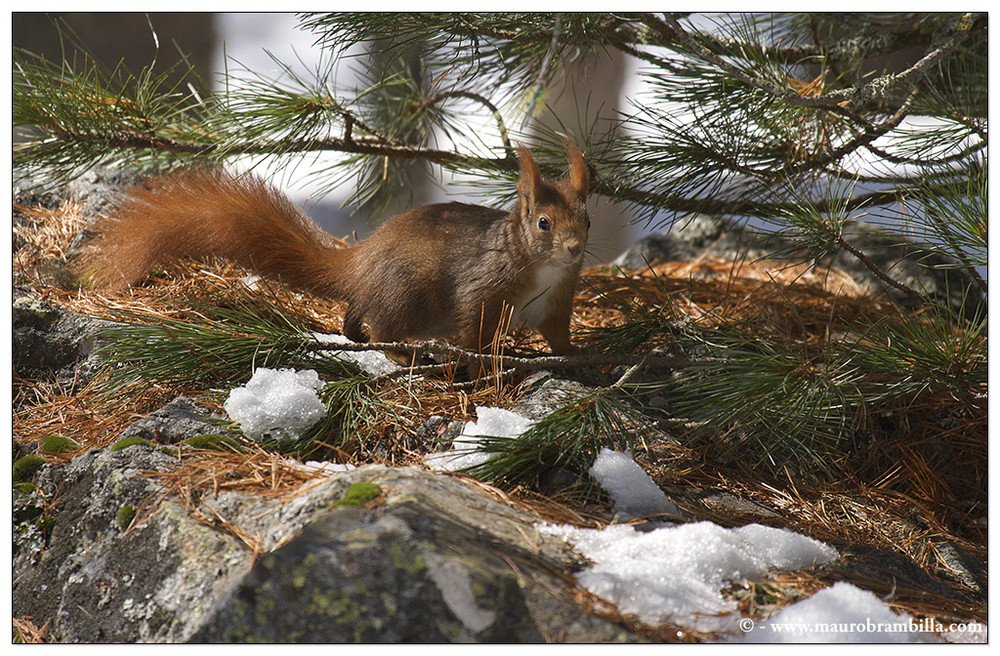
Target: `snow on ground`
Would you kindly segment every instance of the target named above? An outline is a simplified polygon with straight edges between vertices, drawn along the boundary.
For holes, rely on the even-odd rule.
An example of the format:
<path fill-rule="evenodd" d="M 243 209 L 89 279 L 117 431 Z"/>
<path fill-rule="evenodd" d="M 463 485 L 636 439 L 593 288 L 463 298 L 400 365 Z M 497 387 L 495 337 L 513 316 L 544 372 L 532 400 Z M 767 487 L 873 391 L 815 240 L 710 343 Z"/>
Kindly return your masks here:
<path fill-rule="evenodd" d="M 592 561 L 592 565 L 576 575 L 578 582 L 589 591 L 615 604 L 622 613 L 635 614 L 644 623 L 653 625 L 668 622 L 696 631 L 736 634 L 739 630 L 736 602 L 722 598 L 720 591 L 731 583 L 761 578 L 772 568 L 797 569 L 837 558 L 837 552 L 825 544 L 789 531 L 753 524 L 728 530 L 709 521 L 675 525 L 663 525 L 644 532 L 628 525 L 612 525 L 600 530 L 542 523 L 537 526 L 543 535 L 572 543 L 574 550 Z M 637 515 L 658 513 L 681 514 L 655 483 L 629 455 L 602 448 L 590 471 L 611 498 L 614 509 Z"/>
<path fill-rule="evenodd" d="M 504 409 L 479 406 L 476 408 L 477 422 L 466 422 L 461 434 L 453 440 L 451 448 L 447 452 L 427 454 L 424 458 L 424 463 L 433 470 L 454 471 L 480 464 L 489 459 L 490 453 L 478 450 L 481 436 L 501 437 L 517 437 L 536 422 Z"/>
<path fill-rule="evenodd" d="M 772 568 L 802 568 L 835 558 L 838 554 L 831 547 L 792 532 L 754 524 L 728 530 L 711 522 L 696 522 L 641 531 L 630 525 L 611 525 L 601 530 L 541 524 L 537 527 L 546 537 L 568 541 L 576 552 L 594 563 L 576 575 L 578 582 L 589 591 L 615 604 L 621 612 L 636 615 L 642 622 L 653 625 L 669 622 L 694 631 L 736 633 L 739 629 L 736 601 L 722 598 L 720 591 L 732 582 L 761 578 Z"/>
<path fill-rule="evenodd" d="M 799 643 L 803 642 L 820 643 L 838 642 L 845 643 L 938 643 L 943 641 L 961 643 L 985 643 L 987 639 L 987 626 L 977 623 L 944 625 L 931 619 L 917 620 L 905 613 L 896 614 L 874 594 L 846 582 L 837 582 L 808 598 L 790 605 L 759 624 L 742 626 L 746 630 L 742 641 L 758 643 Z"/>
<path fill-rule="evenodd" d="M 705 521 L 693 523 L 655 525 L 645 532 L 629 525 L 613 524 L 601 530 L 540 523 L 536 526 L 545 537 L 565 541 L 593 564 L 576 574 L 578 583 L 592 593 L 615 604 L 621 612 L 636 615 L 642 622 L 653 625 L 667 622 L 694 631 L 716 633 L 720 639 L 736 642 L 939 642 L 935 627 L 921 625 L 905 614 L 899 616 L 873 594 L 843 581 L 786 607 L 760 624 L 739 615 L 736 602 L 723 597 L 721 591 L 731 584 L 765 578 L 770 569 L 801 569 L 835 559 L 839 554 L 830 546 L 792 531 L 754 524 L 728 529 Z M 629 455 L 603 449 L 590 471 L 612 498 L 613 507 L 639 515 L 671 503 Z M 949 640 L 975 642 L 985 638 L 985 627 L 962 628 L 945 635 Z"/>
<path fill-rule="evenodd" d="M 656 484 L 634 460 L 629 452 L 621 453 L 603 447 L 589 471 L 598 484 L 609 493 L 613 501 L 613 511 L 626 520 L 637 517 L 669 516 L 675 519 L 684 517 L 681 511 L 673 504 Z"/>
<path fill-rule="evenodd" d="M 241 429 L 246 436 L 258 441 L 268 437 L 279 441 L 296 439 L 325 416 L 326 407 L 316 392 L 324 386 L 317 373 L 312 370 L 296 371 L 292 369 L 276 369 L 258 368 L 245 386 L 233 388 L 223 406 L 230 418 L 240 423 Z"/>
<path fill-rule="evenodd" d="M 912 643 L 917 642 L 941 642 L 934 634 L 915 630 L 920 628 L 919 624 L 905 613 L 897 615 L 875 595 L 846 582 L 838 582 L 806 599 L 797 602 L 783 609 L 765 621 L 755 625 L 747 624 L 744 641 L 757 643 L 842 642 L 852 643 L 873 642 Z"/>

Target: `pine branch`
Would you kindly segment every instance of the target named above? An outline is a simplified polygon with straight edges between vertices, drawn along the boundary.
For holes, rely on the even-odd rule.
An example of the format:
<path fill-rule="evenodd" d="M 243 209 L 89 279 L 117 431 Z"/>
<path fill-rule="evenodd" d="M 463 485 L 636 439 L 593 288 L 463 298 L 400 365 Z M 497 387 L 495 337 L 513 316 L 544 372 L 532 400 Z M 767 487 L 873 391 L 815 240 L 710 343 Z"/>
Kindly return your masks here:
<path fill-rule="evenodd" d="M 798 175 L 813 171 L 820 170 L 829 165 L 840 160 L 861 148 L 868 146 L 877 139 L 885 135 L 899 126 L 909 113 L 910 108 L 917 95 L 917 90 L 914 88 L 898 109 L 890 118 L 878 125 L 866 127 L 862 133 L 847 141 L 823 157 L 810 158 L 798 164 L 788 166 L 785 171 L 790 175 Z"/>
<path fill-rule="evenodd" d="M 212 290 L 215 301 L 212 305 L 190 299 L 175 306 L 181 317 L 176 319 L 158 318 L 154 322 L 140 313 L 115 310 L 116 324 L 101 333 L 98 352 L 105 363 L 105 396 L 116 397 L 157 384 L 176 386 L 194 386 L 242 377 L 257 367 L 281 367 L 310 368 L 338 377 L 358 375 L 358 366 L 335 358 L 317 358 L 310 347 L 315 338 L 299 315 L 290 310 L 292 306 L 286 292 L 265 286 L 265 294 L 256 295 L 241 287 L 217 287 Z"/>
<path fill-rule="evenodd" d="M 511 144 L 505 124 L 501 113 L 494 104 L 479 94 L 468 91 L 451 91 L 437 94 L 423 101 L 418 109 L 423 109 L 432 106 L 445 99 L 457 97 L 468 98 L 486 106 L 491 112 L 496 120 L 499 132 L 507 155 L 507 159 L 516 158 L 516 154 Z"/>
<path fill-rule="evenodd" d="M 247 90 L 215 100 L 161 97 L 152 90 L 153 76 L 143 74 L 129 84 L 98 68 L 75 71 L 26 60 L 15 63 L 15 123 L 47 130 L 50 138 L 15 146 L 15 163 L 48 163 L 74 170 L 103 159 L 209 159 L 215 161 L 238 155 L 277 155 L 290 162 L 295 154 L 324 151 L 348 154 L 340 170 L 372 169 L 373 160 L 424 160 L 452 170 L 478 173 L 484 178 L 512 178 L 518 169 L 497 95 L 522 91 L 559 71 L 566 57 L 582 57 L 608 44 L 653 63 L 657 94 L 630 119 L 650 132 L 633 138 L 614 133 L 589 147 L 594 192 L 635 208 L 637 220 L 700 212 L 715 215 L 771 217 L 782 215 L 788 201 L 773 192 L 785 184 L 806 187 L 822 176 L 846 177 L 847 160 L 862 149 L 886 162 L 923 164 L 923 176 L 936 177 L 942 169 L 964 165 L 986 149 L 985 119 L 978 121 L 981 65 L 969 64 L 954 92 L 925 88 L 919 96 L 913 82 L 936 66 L 945 71 L 970 35 L 985 30 L 985 19 L 976 14 L 964 14 L 952 29 L 943 18 L 932 23 L 949 34 L 898 77 L 881 76 L 864 85 L 886 95 L 903 85 L 915 87 L 892 114 L 880 120 L 841 101 L 859 89 L 824 92 L 823 77 L 801 87 L 787 84 L 795 58 L 825 52 L 828 59 L 877 52 L 929 31 L 906 28 L 902 33 L 853 43 L 849 37 L 832 46 L 793 44 L 808 31 L 795 32 L 796 20 L 784 19 L 779 28 L 793 46 L 763 46 L 755 17 L 718 35 L 685 33 L 674 16 L 599 14 L 448 14 L 406 15 L 335 14 L 310 17 L 303 23 L 334 51 L 376 38 L 393 43 L 393 50 L 427 42 L 427 67 L 449 63 L 435 78 L 443 81 L 456 65 L 462 70 L 450 91 L 428 95 L 401 79 L 379 79 L 347 101 L 335 98 L 332 59 L 307 80 L 276 61 L 291 82 L 286 86 L 258 77 Z M 444 125 L 450 99 L 467 99 L 489 109 L 499 129 L 504 157 L 467 154 L 466 148 L 428 146 L 431 129 Z M 892 206 L 913 187 L 913 180 L 887 174 L 853 177 L 878 184 L 873 190 L 845 199 L 820 196 L 808 200 L 817 214 Z M 921 137 L 895 133 L 916 101 L 931 98 L 935 114 L 952 122 Z M 697 118 L 687 126 L 658 103 L 684 102 Z M 359 198 L 386 181 L 385 174 L 365 177 Z M 387 122 L 363 103 L 376 98 L 397 122 Z M 685 56 L 670 58 L 638 49 L 655 45 Z M 794 150 L 799 142 L 808 144 L 805 153 Z M 862 26 L 874 21 L 863 17 L 855 21 Z M 829 130 L 817 138 L 809 130 Z M 461 80 L 478 82 L 462 89 Z"/>
<path fill-rule="evenodd" d="M 985 28 L 981 14 L 967 13 L 957 23 L 954 34 L 943 44 L 925 56 L 902 73 L 885 75 L 854 89 L 834 91 L 823 95 L 809 96 L 779 88 L 758 77 L 751 76 L 725 60 L 688 34 L 672 16 L 665 14 L 660 30 L 670 29 L 674 37 L 687 47 L 746 85 L 763 91 L 781 102 L 815 108 L 837 108 L 848 102 L 856 102 L 863 105 L 886 98 L 890 92 L 913 83 L 920 76 L 952 52 L 976 29 Z M 659 25 L 659 19 L 651 17 L 650 24 Z"/>
<path fill-rule="evenodd" d="M 602 448 L 625 450 L 643 442 L 643 437 L 651 436 L 650 422 L 626 402 L 610 394 L 597 393 L 557 409 L 516 437 L 479 437 L 478 451 L 490 454 L 489 460 L 468 468 L 465 472 L 483 480 L 510 489 L 521 486 L 536 490 L 544 486 L 547 478 L 559 472 L 575 476 L 576 486 L 561 485 L 558 494 L 586 498 L 594 493 L 592 486 L 586 482 L 586 472 Z"/>

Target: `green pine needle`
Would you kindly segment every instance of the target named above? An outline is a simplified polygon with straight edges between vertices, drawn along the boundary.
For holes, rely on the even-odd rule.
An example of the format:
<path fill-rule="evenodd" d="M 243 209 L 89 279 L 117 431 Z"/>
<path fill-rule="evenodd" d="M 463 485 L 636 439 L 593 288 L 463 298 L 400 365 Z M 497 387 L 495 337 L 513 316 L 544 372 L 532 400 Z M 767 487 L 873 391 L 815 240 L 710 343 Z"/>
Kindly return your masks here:
<path fill-rule="evenodd" d="M 365 444 L 365 435 L 378 424 L 398 424 L 407 420 L 413 413 L 411 408 L 388 401 L 371 387 L 369 377 L 362 375 L 355 375 L 336 379 L 328 383 L 318 393 L 327 409 L 326 416 L 295 440 L 281 443 L 265 441 L 261 443 L 264 447 L 301 458 L 306 458 L 331 447 L 340 448 L 355 440 L 364 452 L 372 452 L 375 445 Z"/>
<path fill-rule="evenodd" d="M 269 289 L 269 296 L 262 296 L 237 285 L 230 287 L 217 286 L 213 290 L 214 304 L 191 300 L 176 306 L 182 315 L 180 319 L 158 319 L 152 324 L 145 315 L 133 312 L 119 312 L 122 319 L 115 325 L 102 332 L 99 353 L 107 363 L 105 389 L 107 395 L 113 397 L 156 384 L 181 387 L 200 386 L 245 378 L 257 367 L 313 369 L 335 377 L 358 375 L 356 365 L 313 350 L 318 341 L 302 320 L 289 309 L 288 299 Z"/>
<path fill-rule="evenodd" d="M 641 442 L 642 429 L 650 423 L 622 399 L 602 393 L 598 393 L 557 409 L 540 420 L 519 436 L 513 438 L 495 437 L 480 437 L 479 450 L 492 454 L 489 460 L 469 468 L 467 473 L 509 489 L 521 485 L 531 489 L 538 489 L 547 475 L 563 470 L 576 475 L 578 481 L 583 482 L 587 470 L 603 447 L 618 450 L 629 449 Z"/>

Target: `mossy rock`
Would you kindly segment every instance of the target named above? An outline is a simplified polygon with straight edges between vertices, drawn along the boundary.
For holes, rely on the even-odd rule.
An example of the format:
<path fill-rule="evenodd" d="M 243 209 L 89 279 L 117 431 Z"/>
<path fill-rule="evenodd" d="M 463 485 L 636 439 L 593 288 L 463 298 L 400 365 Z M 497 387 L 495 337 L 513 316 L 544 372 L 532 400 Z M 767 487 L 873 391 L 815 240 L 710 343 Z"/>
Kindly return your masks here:
<path fill-rule="evenodd" d="M 34 475 L 46 462 L 42 457 L 34 455 L 29 455 L 18 460 L 13 464 L 12 473 L 12 479 L 14 483 L 19 483 L 30 482 Z"/>
<path fill-rule="evenodd" d="M 42 515 L 36 519 L 35 524 L 37 527 L 47 539 L 50 536 L 56 522 L 52 518 Z"/>
<path fill-rule="evenodd" d="M 37 488 L 30 482 L 25 483 L 15 483 L 13 487 L 14 491 L 12 499 L 12 519 L 14 524 L 20 524 L 26 522 L 34 522 L 44 515 L 44 510 L 32 496 L 32 494 Z"/>
<path fill-rule="evenodd" d="M 363 505 L 372 501 L 380 497 L 383 493 L 381 487 L 375 483 L 365 482 L 352 484 L 343 497 L 332 505 L 335 507 L 354 507 Z"/>
<path fill-rule="evenodd" d="M 52 454 L 61 454 L 79 450 L 80 444 L 73 439 L 60 435 L 48 435 L 41 441 L 40 448 L 42 452 Z"/>
<path fill-rule="evenodd" d="M 212 450 L 230 452 L 244 452 L 239 442 L 230 436 L 218 434 L 206 434 L 191 437 L 183 441 L 181 445 L 196 449 Z"/>
<path fill-rule="evenodd" d="M 153 446 L 153 444 L 146 439 L 136 436 L 124 438 L 117 441 L 109 447 L 109 451 L 117 451 L 136 445 L 140 445 Z"/>
<path fill-rule="evenodd" d="M 120 529 L 124 531 L 128 529 L 137 514 L 137 509 L 131 505 L 125 505 L 117 512 L 116 519 Z"/>

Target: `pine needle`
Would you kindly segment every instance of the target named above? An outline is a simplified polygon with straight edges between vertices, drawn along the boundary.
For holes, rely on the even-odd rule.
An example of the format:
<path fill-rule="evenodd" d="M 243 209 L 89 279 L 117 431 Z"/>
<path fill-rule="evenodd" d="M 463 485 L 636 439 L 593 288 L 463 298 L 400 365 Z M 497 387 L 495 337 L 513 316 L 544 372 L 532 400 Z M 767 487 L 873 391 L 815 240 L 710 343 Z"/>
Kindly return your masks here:
<path fill-rule="evenodd" d="M 484 463 L 469 468 L 467 473 L 508 489 L 519 486 L 537 490 L 546 476 L 564 470 L 576 477 L 579 489 L 566 491 L 571 495 L 591 496 L 594 492 L 584 475 L 602 447 L 618 450 L 625 450 L 641 442 L 639 435 L 649 423 L 634 409 L 614 396 L 598 393 L 559 408 L 540 420 L 519 436 L 511 438 L 501 437 L 481 437 L 477 450 L 492 454 Z"/>
<path fill-rule="evenodd" d="M 308 368 L 336 376 L 355 376 L 359 369 L 355 365 L 336 358 L 317 355 L 312 348 L 318 341 L 298 314 L 292 311 L 288 295 L 268 288 L 264 298 L 238 285 L 227 287 L 214 285 L 214 304 L 191 299 L 173 306 L 180 318 L 159 317 L 155 322 L 138 312 L 123 310 L 117 312 L 119 319 L 116 325 L 102 332 L 101 356 L 108 361 L 106 388 L 109 396 L 118 396 L 154 383 L 180 387 L 247 378 L 258 367 L 282 368 Z"/>

